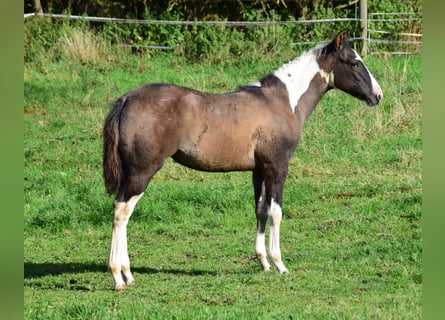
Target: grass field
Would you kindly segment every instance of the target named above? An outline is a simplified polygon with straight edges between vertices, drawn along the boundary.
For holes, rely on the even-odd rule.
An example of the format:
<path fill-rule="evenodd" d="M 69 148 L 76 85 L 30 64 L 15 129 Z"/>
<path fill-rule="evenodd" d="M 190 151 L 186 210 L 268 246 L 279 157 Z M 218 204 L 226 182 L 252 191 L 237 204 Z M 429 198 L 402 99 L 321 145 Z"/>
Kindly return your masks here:
<path fill-rule="evenodd" d="M 112 67 L 83 64 L 74 59 L 40 65 L 25 65 L 24 80 L 25 165 L 24 170 L 24 312 L 27 319 L 421 319 L 422 273 L 421 196 L 422 190 L 421 155 L 421 56 L 383 58 L 371 57 L 365 61 L 383 89 L 385 97 L 381 105 L 371 108 L 341 92 L 330 91 L 305 125 L 300 145 L 292 159 L 284 193 L 282 235 L 283 260 L 291 273 L 280 276 L 276 271 L 261 273 L 254 256 L 255 217 L 250 173 L 211 174 L 189 170 L 169 160 L 155 177 L 136 208 L 128 228 L 130 257 L 137 285 L 122 292 L 114 292 L 111 276 L 107 270 L 112 214 L 112 198 L 105 194 L 102 177 L 102 124 L 109 107 L 106 103 L 144 82 L 165 81 L 213 92 L 224 92 L 255 80 L 280 66 L 284 61 L 267 61 L 261 64 L 249 63 L 247 58 L 224 68 L 207 64 L 185 65 L 174 57 L 166 55 L 145 60 L 145 71 L 141 74 L 139 58 L 128 56 Z"/>

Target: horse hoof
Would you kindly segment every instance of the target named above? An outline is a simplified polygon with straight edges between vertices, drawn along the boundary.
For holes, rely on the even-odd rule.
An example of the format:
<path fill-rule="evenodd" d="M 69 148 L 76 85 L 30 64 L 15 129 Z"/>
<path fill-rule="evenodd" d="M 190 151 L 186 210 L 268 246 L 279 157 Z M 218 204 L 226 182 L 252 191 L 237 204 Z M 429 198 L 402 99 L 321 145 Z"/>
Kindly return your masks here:
<path fill-rule="evenodd" d="M 127 285 L 123 284 L 119 285 L 116 285 L 114 289 L 116 291 L 122 291 L 127 288 Z"/>
<path fill-rule="evenodd" d="M 290 272 L 286 269 L 282 270 L 280 270 L 279 273 L 282 274 L 287 274 Z"/>
<path fill-rule="evenodd" d="M 134 280 L 126 282 L 126 285 L 129 286 L 133 286 L 137 284 L 138 283 Z"/>

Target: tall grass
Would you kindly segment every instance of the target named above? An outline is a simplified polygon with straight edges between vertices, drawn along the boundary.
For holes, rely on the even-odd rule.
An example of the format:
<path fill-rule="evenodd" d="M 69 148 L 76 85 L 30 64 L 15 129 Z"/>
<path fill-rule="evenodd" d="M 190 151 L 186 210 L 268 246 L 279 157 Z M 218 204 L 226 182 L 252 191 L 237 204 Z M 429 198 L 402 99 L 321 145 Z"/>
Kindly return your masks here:
<path fill-rule="evenodd" d="M 420 319 L 422 278 L 421 269 L 421 57 L 369 57 L 365 62 L 383 88 L 385 97 L 380 105 L 370 108 L 341 92 L 332 91 L 328 93 L 305 125 L 300 145 L 292 158 L 284 193 L 284 219 L 282 227 L 282 255 L 291 273 L 281 277 L 274 271 L 267 274 L 260 273 L 253 252 L 255 225 L 253 195 L 250 173 L 212 174 L 190 170 L 169 160 L 155 177 L 137 207 L 128 227 L 130 257 L 138 285 L 122 293 L 112 292 L 112 280 L 106 268 L 111 228 L 112 198 L 106 195 L 103 187 L 101 161 L 103 119 L 109 109 L 109 102 L 129 90 L 146 82 L 171 82 L 211 92 L 225 92 L 259 78 L 289 60 L 288 53 L 264 58 L 259 65 L 247 55 L 223 65 L 202 62 L 189 65 L 183 57 L 170 53 L 145 58 L 145 70 L 141 73 L 141 56 L 102 41 L 101 36 L 81 27 L 58 34 L 47 48 L 27 47 L 37 55 L 26 59 L 24 79 L 24 122 L 25 132 L 24 155 L 24 240 L 25 272 L 24 276 L 25 318 L 30 319 L 142 319 L 210 319 L 294 318 L 303 319 Z"/>

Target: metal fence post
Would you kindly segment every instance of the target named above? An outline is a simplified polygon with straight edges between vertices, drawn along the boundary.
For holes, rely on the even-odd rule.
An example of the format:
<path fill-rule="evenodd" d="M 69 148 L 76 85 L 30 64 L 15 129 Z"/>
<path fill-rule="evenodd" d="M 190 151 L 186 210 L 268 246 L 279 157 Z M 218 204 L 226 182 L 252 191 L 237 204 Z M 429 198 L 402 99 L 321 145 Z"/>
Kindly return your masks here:
<path fill-rule="evenodd" d="M 368 27 L 368 21 L 367 4 L 367 0 L 360 0 L 360 5 L 359 3 L 360 9 L 360 24 L 362 43 L 361 52 L 361 56 L 365 57 L 367 55 L 367 51 Z"/>

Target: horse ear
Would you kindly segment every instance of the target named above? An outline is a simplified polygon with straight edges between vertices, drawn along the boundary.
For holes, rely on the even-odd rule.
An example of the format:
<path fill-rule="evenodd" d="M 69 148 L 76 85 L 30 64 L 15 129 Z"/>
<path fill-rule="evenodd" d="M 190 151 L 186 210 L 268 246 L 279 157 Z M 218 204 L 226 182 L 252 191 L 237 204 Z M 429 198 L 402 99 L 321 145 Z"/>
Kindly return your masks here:
<path fill-rule="evenodd" d="M 343 32 L 343 34 L 344 40 L 343 38 L 344 43 L 348 43 L 350 36 L 350 30 L 345 30 L 347 31 Z"/>
<path fill-rule="evenodd" d="M 337 50 L 341 48 L 343 44 L 348 42 L 350 35 L 350 33 L 348 29 L 347 31 L 341 32 L 338 33 L 334 40 L 334 43 L 335 47 Z"/>
<path fill-rule="evenodd" d="M 335 48 L 338 50 L 342 46 L 343 42 L 343 37 L 344 39 L 343 32 L 339 32 L 335 38 L 334 40 Z"/>

